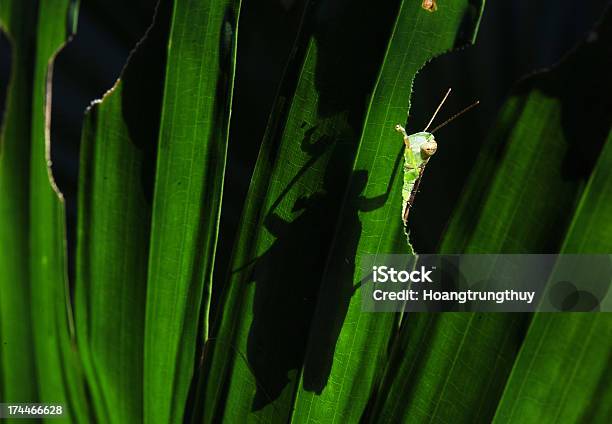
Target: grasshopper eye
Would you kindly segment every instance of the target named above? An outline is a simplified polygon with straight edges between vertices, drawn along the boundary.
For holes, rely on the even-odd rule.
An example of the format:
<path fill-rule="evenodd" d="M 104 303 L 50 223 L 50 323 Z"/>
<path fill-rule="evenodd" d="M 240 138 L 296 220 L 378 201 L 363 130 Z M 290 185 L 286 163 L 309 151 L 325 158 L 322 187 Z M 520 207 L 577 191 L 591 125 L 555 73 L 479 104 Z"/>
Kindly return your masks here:
<path fill-rule="evenodd" d="M 421 154 L 423 158 L 428 158 L 432 156 L 436 153 L 437 149 L 437 144 L 435 140 L 430 140 L 432 141 L 425 142 L 421 147 Z"/>

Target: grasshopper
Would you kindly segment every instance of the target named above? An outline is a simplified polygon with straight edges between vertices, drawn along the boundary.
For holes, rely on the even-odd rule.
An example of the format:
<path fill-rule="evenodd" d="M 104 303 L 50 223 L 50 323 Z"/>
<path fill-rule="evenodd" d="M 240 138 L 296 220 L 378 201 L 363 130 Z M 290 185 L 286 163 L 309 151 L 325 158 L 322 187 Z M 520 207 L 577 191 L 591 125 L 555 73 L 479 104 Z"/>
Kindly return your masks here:
<path fill-rule="evenodd" d="M 407 225 L 409 212 L 412 206 L 422 178 L 425 168 L 431 156 L 435 154 L 437 150 L 437 143 L 434 137 L 433 133 L 472 108 L 479 104 L 479 100 L 453 116 L 435 128 L 430 132 L 427 131 L 452 90 L 449 88 L 446 94 L 438 106 L 424 130 L 414 134 L 408 135 L 404 127 L 398 124 L 394 128 L 403 135 L 405 147 L 404 154 L 404 179 L 402 193 L 403 202 L 402 209 L 402 218 L 406 232 L 408 232 Z"/>

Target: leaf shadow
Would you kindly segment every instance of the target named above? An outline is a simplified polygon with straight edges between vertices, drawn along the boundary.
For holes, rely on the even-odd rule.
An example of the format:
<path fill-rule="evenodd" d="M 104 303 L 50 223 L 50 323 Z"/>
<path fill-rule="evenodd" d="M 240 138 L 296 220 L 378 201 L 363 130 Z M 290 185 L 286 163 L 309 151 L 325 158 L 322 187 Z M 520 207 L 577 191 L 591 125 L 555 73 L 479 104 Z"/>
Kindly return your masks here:
<path fill-rule="evenodd" d="M 355 258 L 361 226 L 358 212 L 371 211 L 383 206 L 388 198 L 390 191 L 372 198 L 366 198 L 361 194 L 367 184 L 368 172 L 359 170 L 351 172 L 351 189 L 345 194 L 345 184 L 338 184 L 335 178 L 335 166 L 329 166 L 326 170 L 323 188 L 308 196 L 299 197 L 294 203 L 292 212 L 300 214 L 294 220 L 288 221 L 271 210 L 264 219 L 265 229 L 276 238 L 269 249 L 255 261 L 250 281 L 256 283 L 253 311 L 253 319 L 249 332 L 247 347 L 247 359 L 259 386 L 253 402 L 253 410 L 260 409 L 278 397 L 289 382 L 292 370 L 298 371 L 304 366 L 304 386 L 308 390 L 320 392 L 327 381 L 337 338 L 353 294 L 356 289 L 352 284 L 355 266 Z M 327 289 L 325 298 L 319 296 L 320 282 L 323 278 L 325 261 L 334 237 L 335 217 L 344 198 L 344 206 L 342 217 L 343 226 L 351 229 L 350 233 L 335 235 L 342 238 L 351 248 L 348 258 L 342 265 L 342 277 L 337 280 L 331 290 Z M 311 323 L 315 310 L 326 315 L 324 321 L 330 323 L 330 327 L 311 329 Z M 344 149 L 332 143 L 330 163 L 346 160 Z M 321 146 L 330 142 L 323 138 L 314 143 L 303 143 L 303 147 L 318 155 L 322 155 Z M 305 355 L 309 339 L 317 342 L 308 346 L 310 353 L 304 365 Z M 316 332 L 316 336 L 309 335 L 311 330 Z"/>

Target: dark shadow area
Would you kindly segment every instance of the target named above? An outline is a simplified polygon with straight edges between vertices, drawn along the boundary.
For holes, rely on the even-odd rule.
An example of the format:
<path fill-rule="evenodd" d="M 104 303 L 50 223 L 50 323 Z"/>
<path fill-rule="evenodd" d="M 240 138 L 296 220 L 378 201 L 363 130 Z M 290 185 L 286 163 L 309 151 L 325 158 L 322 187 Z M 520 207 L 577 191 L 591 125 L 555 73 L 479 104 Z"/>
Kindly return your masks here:
<path fill-rule="evenodd" d="M 11 43 L 4 31 L 0 29 L 0 130 L 3 125 L 6 106 L 8 87 L 11 78 L 12 60 L 12 54 Z"/>
<path fill-rule="evenodd" d="M 468 7 L 461 20 L 453 49 L 461 48 L 471 42 L 473 37 L 473 29 L 476 23 L 479 18 L 479 14 L 482 6 L 483 0 L 468 0 Z"/>
<path fill-rule="evenodd" d="M 305 5 L 306 0 L 264 1 L 245 0 L 241 5 L 234 86 L 234 96 L 230 126 L 223 205 L 223 210 L 220 221 L 220 232 L 215 269 L 216 281 L 222 280 L 226 276 L 232 249 L 257 156 L 276 94 L 279 88 L 285 66 L 290 57 L 296 53 L 293 49 Z M 218 296 L 214 296 L 211 310 L 215 309 Z"/>
<path fill-rule="evenodd" d="M 282 219 L 273 209 L 265 218 L 264 227 L 276 239 L 267 252 L 258 258 L 253 269 L 252 281 L 256 284 L 253 312 L 254 316 L 249 332 L 247 355 L 250 366 L 260 386 L 253 403 L 253 409 L 258 410 L 277 397 L 289 382 L 288 374 L 292 370 L 300 370 L 307 342 L 311 319 L 316 303 L 322 265 L 327 255 L 325 247 L 331 242 L 334 221 L 333 217 L 343 195 L 343 188 L 335 184 L 333 172 L 327 171 L 324 190 L 297 199 L 293 206 L 293 212 L 301 214 L 291 222 Z M 334 145 L 331 160 L 342 160 L 346 155 Z M 318 142 L 329 145 L 324 139 Z"/>
<path fill-rule="evenodd" d="M 304 361 L 303 378 L 303 386 L 305 390 L 320 394 L 327 384 L 334 358 L 335 347 L 347 313 L 353 295 L 361 284 L 353 285 L 353 280 L 355 273 L 357 250 L 362 227 L 359 217 L 359 212 L 370 212 L 383 206 L 388 198 L 399 167 L 399 160 L 402 156 L 398 155 L 386 192 L 373 198 L 367 198 L 362 195 L 367 183 L 368 176 L 366 171 L 353 171 L 350 185 L 346 196 L 341 218 L 342 224 L 335 235 L 335 241 L 342 252 L 346 253 L 345 259 L 339 263 L 327 264 L 323 281 L 325 285 L 321 290 L 318 300 L 315 320 L 310 331 L 306 338 L 308 342 L 308 350 Z"/>
<path fill-rule="evenodd" d="M 569 149 L 562 166 L 562 176 L 569 180 L 581 179 L 585 180 L 589 178 L 609 133 L 612 123 L 612 55 L 612 7 L 609 7 L 606 16 L 589 36 L 586 43 L 578 47 L 555 72 L 550 80 L 537 84 L 538 89 L 552 96 L 559 97 L 562 103 L 562 125 L 565 137 L 569 144 Z"/>
<path fill-rule="evenodd" d="M 287 372 L 301 368 L 309 338 L 310 322 L 316 305 L 322 268 L 328 253 L 327 249 L 320 248 L 330 244 L 335 221 L 328 218 L 335 216 L 339 200 L 343 199 L 344 189 L 336 184 L 333 168 L 328 166 L 323 190 L 306 197 L 301 197 L 295 202 L 293 212 L 303 212 L 293 221 L 287 222 L 273 212 L 267 215 L 264 224 L 267 230 L 276 237 L 276 241 L 265 254 L 258 258 L 253 271 L 253 281 L 257 284 L 254 308 L 254 318 L 249 332 L 248 353 L 249 362 L 258 382 L 265 390 L 258 391 L 252 408 L 259 409 L 278 396 L 289 381 Z M 368 212 L 383 206 L 389 195 L 389 191 L 374 198 L 365 198 L 361 194 L 367 184 L 367 171 L 353 171 L 351 189 L 347 196 L 342 218 L 351 234 L 339 234 L 338 238 L 350 246 L 348 258 L 342 265 L 339 278 L 329 283 L 335 287 L 325 290 L 325 296 L 318 299 L 319 306 L 317 312 L 325 316 L 326 327 L 318 330 L 305 364 L 304 388 L 320 392 L 326 383 L 336 342 L 352 296 L 355 291 L 352 281 L 355 265 L 354 261 L 361 227 L 358 212 Z M 326 228 L 322 228 L 321 222 L 331 221 Z M 335 150 L 331 158 L 341 160 Z"/>
<path fill-rule="evenodd" d="M 273 212 L 267 215 L 264 224 L 267 230 L 276 237 L 276 241 L 265 254 L 258 258 L 253 273 L 253 280 L 257 284 L 254 309 L 254 317 L 249 334 L 248 355 L 250 365 L 259 383 L 265 388 L 266 392 L 258 392 L 253 407 L 258 410 L 278 395 L 289 381 L 287 375 L 290 370 L 297 370 L 301 367 L 309 336 L 310 324 L 316 303 L 322 267 L 328 255 L 328 250 L 323 248 L 331 243 L 331 239 L 337 204 L 344 195 L 344 188 L 335 182 L 333 167 L 329 167 L 325 177 L 325 189 L 307 197 L 301 197 L 295 202 L 293 212 L 303 212 L 293 221 L 287 222 Z M 355 265 L 354 259 L 361 227 L 358 212 L 368 212 L 383 206 L 389 196 L 389 192 L 373 198 L 365 198 L 361 194 L 367 182 L 367 171 L 353 171 L 352 182 L 343 211 L 342 220 L 349 223 L 350 235 L 339 234 L 338 238 L 350 246 L 349 260 L 342 264 L 341 276 L 332 290 L 325 290 L 325 298 L 318 301 L 326 304 L 318 311 L 329 326 L 318 330 L 313 354 L 308 356 L 305 367 L 305 389 L 320 391 L 326 383 L 335 345 L 352 296 L 356 289 L 352 284 Z M 320 223 L 328 221 L 329 228 L 322 228 Z M 310 376 L 317 375 L 317 383 L 312 382 Z M 332 159 L 342 160 L 340 156 L 332 154 Z"/>
<path fill-rule="evenodd" d="M 394 23 L 399 5 L 395 1 L 383 8 L 364 0 L 334 0 L 321 3 L 316 13 L 316 29 L 314 34 L 317 46 L 317 63 L 315 77 L 316 88 L 320 99 L 318 112 L 324 117 L 333 116 L 340 112 L 347 112 L 347 119 L 351 128 L 356 131 L 356 138 L 360 135 L 369 95 L 376 80 Z"/>
<path fill-rule="evenodd" d="M 136 48 L 130 57 L 121 77 L 123 86 L 122 105 L 123 115 L 131 140 L 138 149 L 142 151 L 142 190 L 149 205 L 152 206 L 156 161 L 156 156 L 165 78 L 166 57 L 172 7 L 172 2 L 168 0 L 161 0 L 156 10 L 153 26 L 149 29 L 145 37 Z"/>

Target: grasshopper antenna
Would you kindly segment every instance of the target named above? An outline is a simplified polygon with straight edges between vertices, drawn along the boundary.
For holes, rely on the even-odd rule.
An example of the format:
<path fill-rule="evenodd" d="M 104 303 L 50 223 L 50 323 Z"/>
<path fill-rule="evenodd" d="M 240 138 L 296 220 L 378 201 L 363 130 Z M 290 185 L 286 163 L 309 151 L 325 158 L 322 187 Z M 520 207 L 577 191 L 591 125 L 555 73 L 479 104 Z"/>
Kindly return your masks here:
<path fill-rule="evenodd" d="M 426 132 L 430 125 L 431 125 L 437 114 L 440 110 L 442 106 L 448 97 L 451 91 L 451 88 L 449 88 L 444 97 L 438 106 L 434 113 L 429 122 L 423 131 L 424 132 Z"/>
<path fill-rule="evenodd" d="M 443 127 L 458 117 L 462 115 L 476 106 L 481 102 L 477 101 L 462 110 L 451 117 L 441 124 L 439 125 L 431 131 L 432 134 L 436 131 Z"/>

